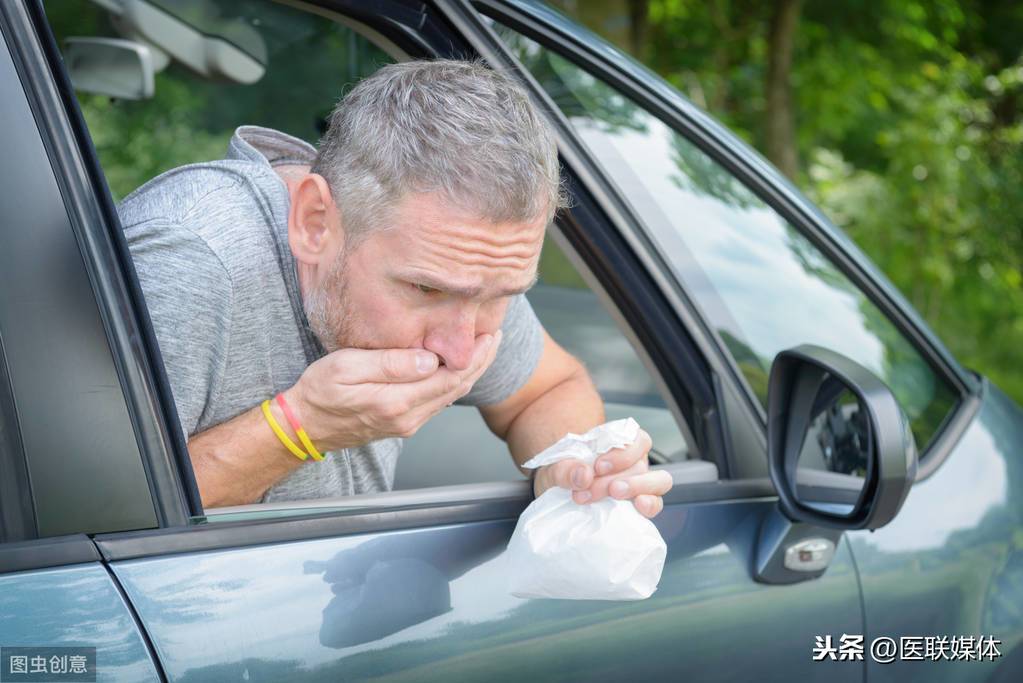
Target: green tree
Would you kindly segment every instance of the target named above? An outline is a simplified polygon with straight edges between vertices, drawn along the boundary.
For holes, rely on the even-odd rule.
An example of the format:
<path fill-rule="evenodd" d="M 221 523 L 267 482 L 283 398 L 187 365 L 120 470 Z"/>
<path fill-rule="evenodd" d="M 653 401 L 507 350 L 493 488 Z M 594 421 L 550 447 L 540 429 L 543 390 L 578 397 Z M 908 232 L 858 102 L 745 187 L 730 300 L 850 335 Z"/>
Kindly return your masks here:
<path fill-rule="evenodd" d="M 769 4 L 752 0 L 652 0 L 642 3 L 609 0 L 581 3 L 564 0 L 553 3 L 640 59 L 777 163 L 881 267 L 964 364 L 989 376 L 1020 403 L 1023 398 L 1023 264 L 1023 155 L 1018 154 L 1023 136 L 1023 61 L 1018 36 L 1023 29 L 1023 4 L 1007 0 L 777 0 Z M 646 7 L 642 28 L 631 29 L 640 4 Z"/>

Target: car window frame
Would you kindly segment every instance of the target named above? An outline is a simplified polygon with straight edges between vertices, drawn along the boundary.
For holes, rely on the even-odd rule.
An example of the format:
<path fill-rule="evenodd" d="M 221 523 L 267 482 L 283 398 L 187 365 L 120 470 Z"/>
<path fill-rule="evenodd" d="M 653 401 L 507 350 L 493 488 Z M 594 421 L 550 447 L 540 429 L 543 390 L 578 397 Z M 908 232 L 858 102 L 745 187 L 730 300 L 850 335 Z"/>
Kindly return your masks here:
<path fill-rule="evenodd" d="M 110 374 L 117 384 L 92 407 L 78 403 L 69 406 L 67 397 L 60 396 L 68 376 L 47 377 L 42 362 L 18 370 L 31 376 L 32 391 L 26 391 L 26 382 L 10 382 L 11 402 L 20 432 L 25 473 L 25 490 L 18 493 L 30 496 L 33 518 L 20 521 L 25 544 L 72 534 L 146 525 L 158 526 L 161 519 L 173 517 L 174 511 L 159 508 L 152 484 L 158 473 L 142 447 L 150 427 L 127 389 L 126 376 L 134 372 L 119 343 L 128 341 L 103 295 L 109 293 L 116 270 L 104 273 L 97 270 L 98 229 L 89 181 L 55 81 L 51 79 L 53 63 L 45 41 L 49 31 L 38 32 L 42 6 L 17 2 L 0 5 L 1 58 L 13 69 L 15 84 L 5 84 L 23 103 L 26 114 L 22 124 L 27 139 L 37 142 L 41 154 L 36 172 L 53 174 L 49 194 L 35 193 L 36 200 L 54 208 L 59 225 L 38 244 L 59 252 L 69 273 L 86 284 L 86 288 L 61 303 L 82 312 L 78 328 L 59 325 L 78 344 L 85 342 L 97 355 L 97 372 Z M 115 435 L 108 445 L 118 445 L 102 454 L 93 451 L 104 441 L 92 439 L 90 476 L 83 480 L 61 472 L 47 472 L 46 482 L 31 476 L 34 458 L 40 457 L 29 448 L 27 436 L 40 425 L 62 438 L 73 453 L 75 441 L 60 418 L 73 414 L 71 410 Z M 123 503 L 115 513 L 90 515 L 84 510 L 65 511 L 66 499 L 89 499 L 94 508 L 109 508 L 111 497 Z M 80 390 L 99 380 L 98 375 L 84 375 L 67 384 Z M 114 412 L 104 415 L 100 409 L 108 404 Z M 86 494 L 67 496 L 71 487 Z M 18 254 L 31 264 L 37 263 L 26 254 Z M 7 347 L 4 363 L 12 362 Z M 123 477 L 116 471 L 127 467 Z M 82 340 L 82 331 L 91 338 Z M 98 329 L 95 339 L 89 334 Z"/>
<path fill-rule="evenodd" d="M 513 490 L 457 501 L 441 501 L 424 505 L 404 505 L 398 496 L 393 506 L 366 509 L 350 505 L 348 510 L 334 508 L 321 512 L 229 522 L 210 523 L 205 516 L 192 514 L 185 502 L 191 466 L 183 440 L 173 441 L 179 431 L 169 390 L 160 394 L 157 385 L 160 378 L 126 376 L 121 378 L 151 401 L 160 427 L 170 434 L 178 459 L 168 465 L 181 469 L 179 481 L 166 481 L 152 490 L 160 505 L 178 505 L 179 518 L 161 517 L 158 528 L 95 534 L 92 539 L 104 562 L 211 548 L 234 547 L 359 533 L 517 517 L 533 498 L 527 482 L 512 483 Z M 74 140 L 83 140 L 80 147 L 70 145 L 76 156 L 82 201 L 100 207 L 93 230 L 118 234 L 119 222 L 73 94 L 60 102 L 72 123 L 64 122 L 65 134 L 74 124 Z M 767 500 L 777 498 L 767 477 L 757 479 L 696 482 L 675 487 L 664 496 L 665 504 Z M 119 325 L 148 327 L 149 335 L 137 343 L 144 351 L 156 348 L 145 307 L 132 308 L 128 292 L 108 289 L 95 292 Z M 460 34 L 437 30 L 433 35 L 434 45 L 424 56 L 474 57 L 473 51 L 457 44 Z M 75 557 L 92 557 L 88 536 L 78 535 L 66 542 L 51 542 L 56 549 L 48 554 L 59 561 L 73 562 Z M 65 88 L 69 87 L 40 4 L 33 5 L 35 28 L 43 40 L 50 40 L 50 65 Z M 121 277 L 135 283 L 134 295 L 139 293 L 130 260 L 113 262 Z M 714 415 L 716 404 L 707 407 L 702 416 L 710 427 L 721 426 L 720 414 Z M 660 271 L 649 272 L 645 254 L 635 261 L 643 276 L 654 280 Z M 154 454 L 150 448 L 142 448 L 144 459 L 172 457 L 166 452 Z M 582 234 L 574 248 L 584 258 L 585 241 L 594 236 Z M 155 366 L 148 369 L 158 374 L 164 370 L 158 356 L 147 357 Z M 696 378 L 713 386 L 710 392 L 716 398 L 717 380 L 712 376 Z M 672 316 L 673 330 L 685 334 L 685 328 Z M 723 449 L 721 433 L 707 437 L 719 440 L 714 449 Z M 630 246 L 625 237 L 611 230 L 623 246 Z M 606 220 L 602 207 L 595 203 L 593 208 Z M 686 470 L 684 462 L 668 470 Z M 340 503 L 358 502 L 351 496 Z M 75 553 L 69 553 L 61 547 L 75 548 Z M 407 45 L 425 44 L 411 39 Z M 401 36 L 406 32 L 396 29 L 392 33 Z M 445 17 L 432 17 L 439 24 Z M 695 361 L 704 361 L 697 351 Z"/>
<path fill-rule="evenodd" d="M 512 489 L 486 492 L 467 484 L 464 499 L 411 504 L 395 491 L 390 505 L 368 508 L 359 506 L 356 495 L 332 500 L 324 508 L 310 512 L 305 509 L 290 515 L 266 514 L 252 520 L 212 522 L 199 507 L 199 515 L 186 507 L 183 489 L 192 475 L 191 464 L 182 440 L 178 459 L 171 462 L 172 467 L 181 468 L 181 479 L 153 492 L 167 505 L 178 504 L 180 513 L 177 519 L 161 518 L 160 528 L 97 534 L 94 539 L 106 561 L 189 550 L 243 545 L 450 523 L 460 523 L 517 516 L 533 498 L 527 482 L 511 482 Z M 476 57 L 475 48 L 461 43 L 465 36 L 458 28 L 450 29 L 449 3 L 435 3 L 425 31 L 411 38 L 392 16 L 369 15 L 355 3 L 338 3 L 329 10 L 321 8 L 315 10 L 334 19 L 342 17 L 365 26 L 390 40 L 395 36 L 399 47 L 411 56 Z M 674 487 L 664 498 L 666 504 L 775 498 L 774 488 L 766 477 L 742 480 L 696 481 Z M 687 378 L 704 385 L 708 403 L 697 406 L 704 425 L 694 427 L 705 454 L 727 455 L 728 442 L 722 426 L 718 383 L 709 368 L 702 367 L 699 376 Z M 661 302 L 666 320 L 661 323 L 670 334 L 659 342 L 655 366 L 679 362 L 666 352 L 693 343 L 689 338 L 673 338 L 669 335 L 688 333 L 668 302 Z M 102 215 L 103 225 L 119 229 L 119 222 L 92 148 L 83 151 L 93 164 L 98 186 L 92 188 L 95 203 L 105 202 L 108 211 Z M 650 279 L 651 291 L 639 290 L 633 294 L 659 297 L 659 269 L 649 269 L 649 251 L 628 260 L 642 277 Z M 177 424 L 170 395 L 159 395 L 151 382 L 147 394 L 162 411 L 163 425 Z M 595 237 L 578 225 L 572 250 L 592 266 L 587 249 L 603 248 L 588 241 Z M 145 325 L 149 320 L 143 306 L 142 312 L 126 306 L 113 311 L 114 315 L 133 318 L 136 324 Z M 626 283 L 614 291 L 598 272 L 597 277 L 615 302 L 628 294 Z M 584 174 L 593 172 L 583 166 L 578 181 L 582 197 L 595 187 Z M 618 233 L 616 223 L 610 222 L 610 237 L 619 240 L 618 248 L 632 248 L 627 237 Z M 574 211 L 591 210 L 607 221 L 605 207 L 595 200 L 592 206 L 585 202 Z M 77 114 L 78 134 L 89 140 L 73 97 L 66 105 Z M 687 472 L 686 462 L 662 467 L 683 475 Z M 675 376 L 671 395 L 690 389 Z M 688 362 L 700 364 L 706 361 L 694 346 Z M 52 43 L 41 7 L 35 17 Z M 390 0 L 387 5 L 409 10 L 401 0 Z M 722 476 L 727 476 L 727 460 L 722 460 Z M 641 340 L 644 353 L 648 351 L 649 340 Z M 129 262 L 126 278 L 134 280 Z M 156 347 L 150 336 L 143 345 Z M 351 13 L 338 8 L 352 4 Z M 312 8 L 310 3 L 287 3 Z M 181 430 L 169 429 L 172 437 Z M 645 334 L 652 335 L 651 328 L 645 327 Z"/>
<path fill-rule="evenodd" d="M 481 14 L 529 38 L 618 91 L 673 130 L 725 170 L 823 254 L 888 319 L 942 381 L 946 382 L 956 395 L 956 401 L 921 454 L 917 482 L 928 477 L 941 465 L 979 409 L 982 384 L 979 377 L 961 366 L 889 280 L 818 209 L 757 152 L 688 101 L 672 87 L 643 72 L 643 67 L 603 41 L 593 46 L 554 22 L 544 23 L 514 0 L 457 0 L 476 9 Z M 731 387 L 741 395 L 741 406 L 730 405 L 729 418 L 745 422 L 752 419 L 759 425 L 766 459 L 766 411 L 722 340 L 685 293 L 682 300 L 690 302 L 687 313 L 700 330 L 698 336 L 708 352 L 721 362 L 714 365 Z M 610 186 L 617 184 L 597 163 L 598 172 Z M 551 17 L 560 16 L 548 8 L 541 9 Z M 607 54 L 614 53 L 619 59 L 611 60 Z M 642 226 L 642 218 L 632 216 Z"/>

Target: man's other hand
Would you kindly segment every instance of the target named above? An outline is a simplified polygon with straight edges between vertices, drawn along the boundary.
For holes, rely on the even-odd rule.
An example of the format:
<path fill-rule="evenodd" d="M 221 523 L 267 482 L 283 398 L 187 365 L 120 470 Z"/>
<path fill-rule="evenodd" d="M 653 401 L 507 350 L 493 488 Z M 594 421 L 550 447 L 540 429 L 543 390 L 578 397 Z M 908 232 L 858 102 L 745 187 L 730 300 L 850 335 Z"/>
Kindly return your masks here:
<path fill-rule="evenodd" d="M 663 496 L 671 489 L 673 481 L 669 472 L 662 470 L 650 471 L 647 456 L 652 444 L 649 434 L 641 429 L 635 442 L 629 446 L 611 450 L 599 456 L 591 466 L 578 459 L 567 459 L 539 468 L 534 478 L 534 493 L 538 497 L 550 487 L 559 486 L 573 491 L 573 500 L 580 504 L 588 504 L 610 496 L 617 499 L 631 499 L 637 510 L 646 517 L 653 518 L 663 509 Z"/>

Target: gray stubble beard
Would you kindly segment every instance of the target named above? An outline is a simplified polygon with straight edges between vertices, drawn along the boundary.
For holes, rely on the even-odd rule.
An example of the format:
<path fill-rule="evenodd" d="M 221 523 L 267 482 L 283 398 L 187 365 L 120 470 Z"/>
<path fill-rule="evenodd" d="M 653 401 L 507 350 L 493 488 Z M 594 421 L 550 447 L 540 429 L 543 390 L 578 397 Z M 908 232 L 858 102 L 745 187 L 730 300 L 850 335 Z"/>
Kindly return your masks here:
<path fill-rule="evenodd" d="M 303 296 L 303 306 L 311 330 L 327 353 L 344 348 L 356 347 L 353 343 L 353 322 L 346 312 L 350 309 L 348 286 L 343 275 L 347 258 L 347 250 L 343 249 L 334 263 L 324 282 Z"/>

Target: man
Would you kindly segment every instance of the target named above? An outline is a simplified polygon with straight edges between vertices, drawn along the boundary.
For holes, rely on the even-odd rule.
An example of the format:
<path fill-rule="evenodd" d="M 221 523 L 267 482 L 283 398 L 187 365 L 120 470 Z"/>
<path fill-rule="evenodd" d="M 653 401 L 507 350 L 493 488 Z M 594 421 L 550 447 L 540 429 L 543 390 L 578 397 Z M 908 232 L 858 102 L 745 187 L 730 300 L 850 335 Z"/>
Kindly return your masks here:
<path fill-rule="evenodd" d="M 603 406 L 584 368 L 545 334 L 523 294 L 534 283 L 545 229 L 561 202 L 557 150 L 550 130 L 515 81 L 474 62 L 434 61 L 388 65 L 356 86 L 337 106 L 318 150 L 281 132 L 250 126 L 240 127 L 231 140 L 227 159 L 170 170 L 124 198 L 119 210 L 171 382 L 204 507 L 335 496 L 391 489 L 400 445 L 428 419 L 455 401 L 478 406 L 490 429 L 505 440 L 517 465 L 570 431 L 581 432 L 604 421 Z M 656 516 L 672 480 L 668 473 L 648 471 L 649 436 L 644 431 L 634 445 L 602 455 L 595 468 L 573 459 L 540 469 L 533 480 L 535 496 L 552 486 L 569 487 L 580 504 L 610 495 L 631 499 L 643 515 Z M 286 442 L 301 443 L 293 418 L 325 459 L 304 461 L 290 452 Z M 268 419 L 262 402 L 281 393 L 284 401 L 270 401 Z"/>

